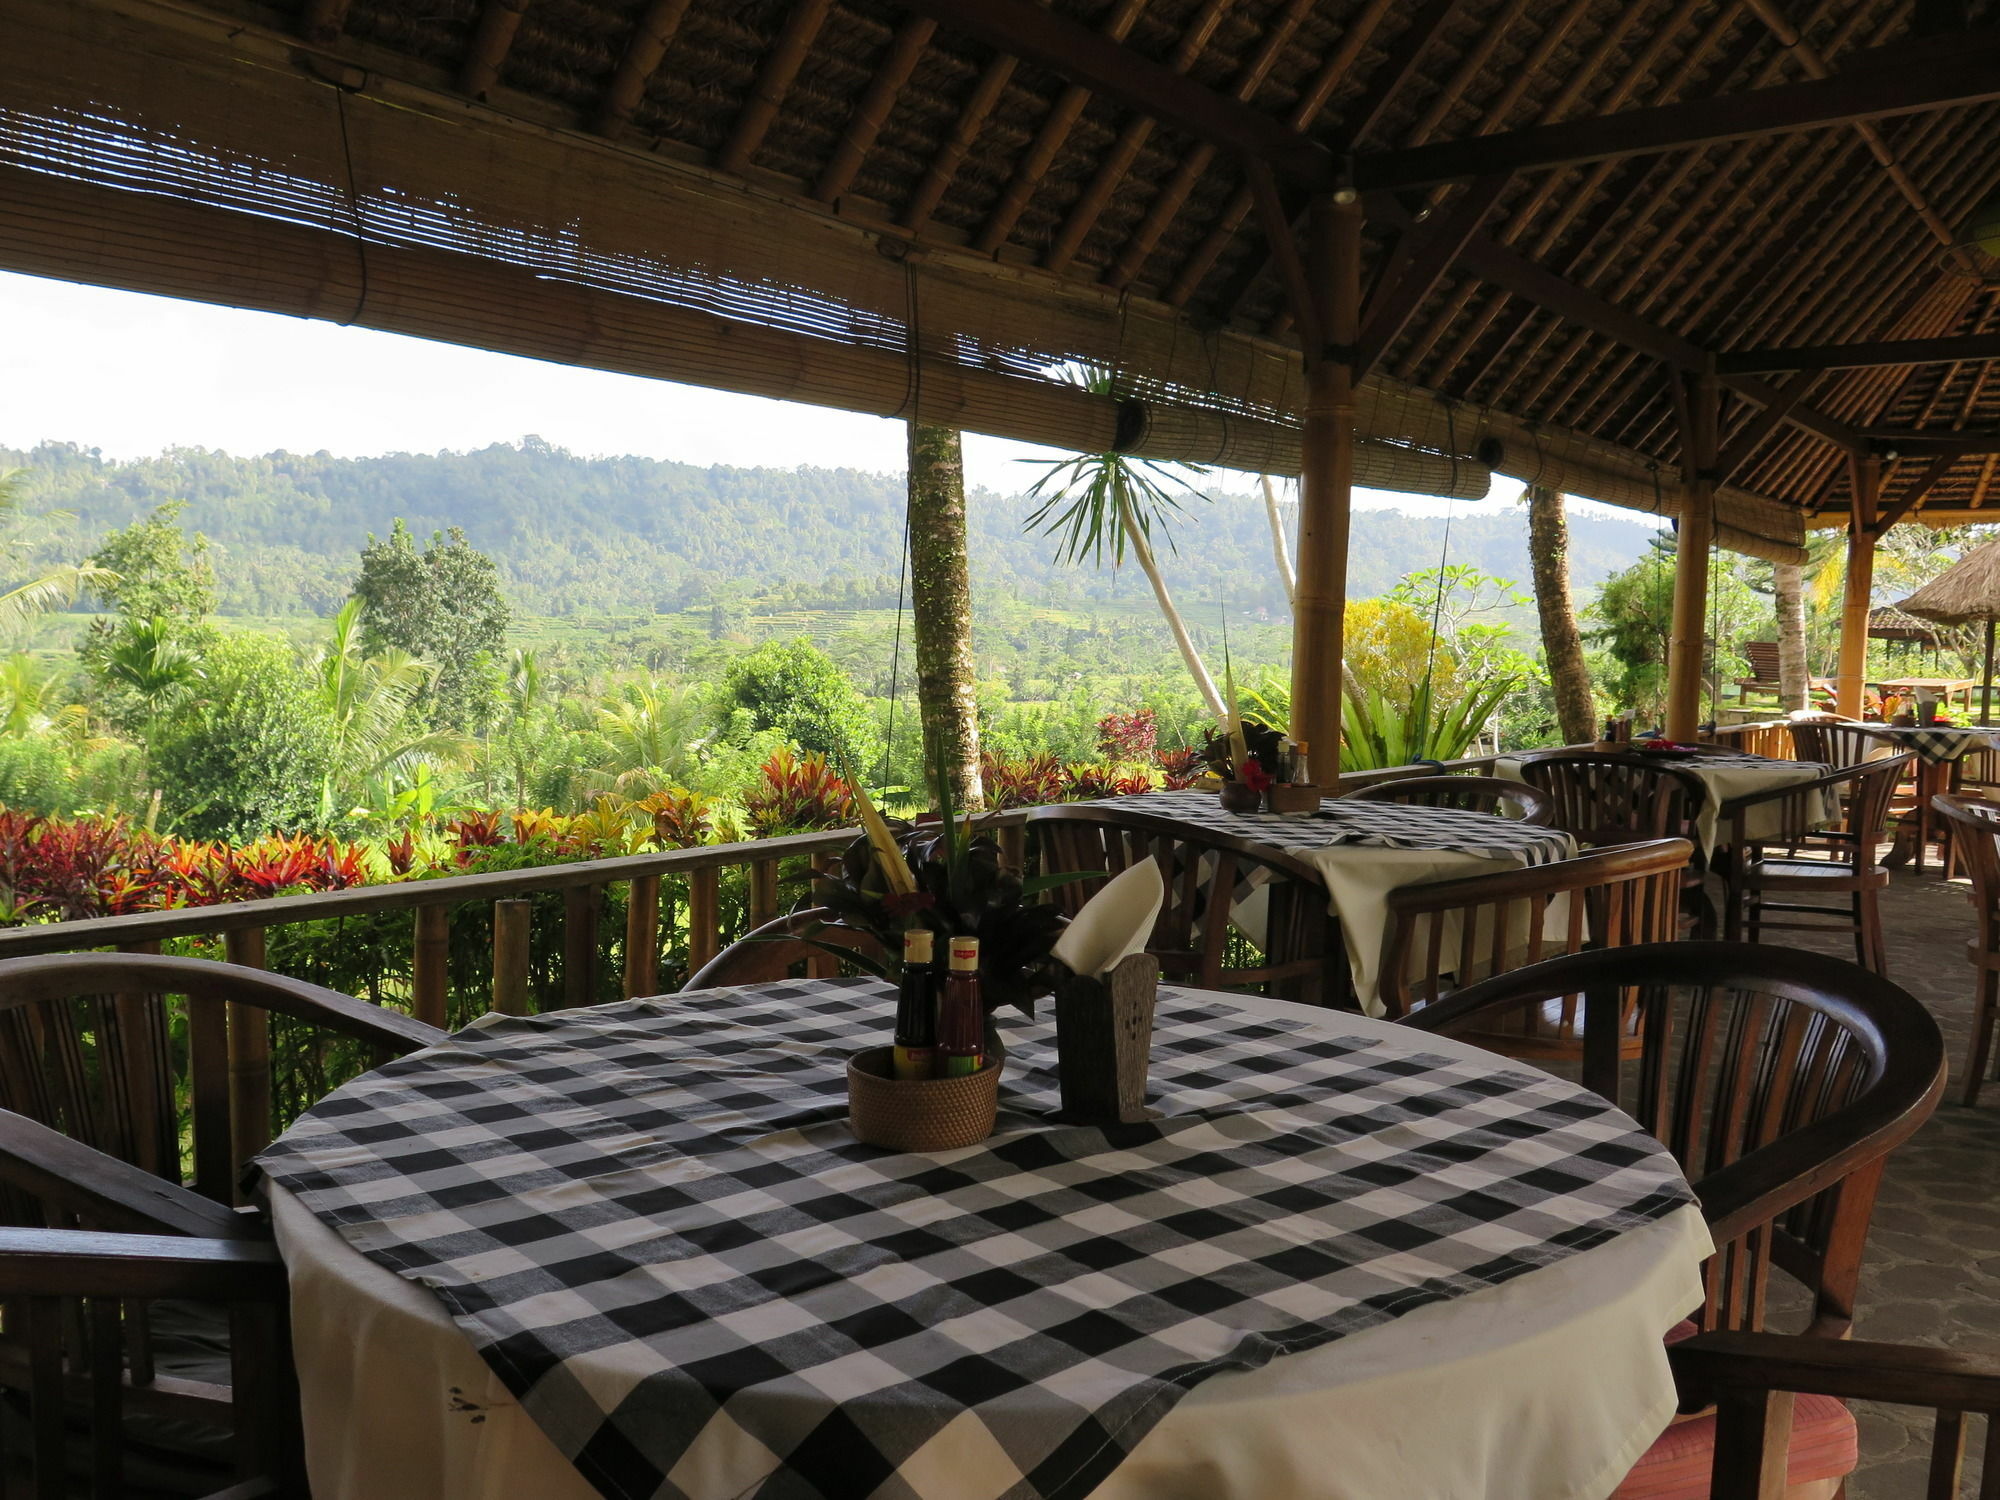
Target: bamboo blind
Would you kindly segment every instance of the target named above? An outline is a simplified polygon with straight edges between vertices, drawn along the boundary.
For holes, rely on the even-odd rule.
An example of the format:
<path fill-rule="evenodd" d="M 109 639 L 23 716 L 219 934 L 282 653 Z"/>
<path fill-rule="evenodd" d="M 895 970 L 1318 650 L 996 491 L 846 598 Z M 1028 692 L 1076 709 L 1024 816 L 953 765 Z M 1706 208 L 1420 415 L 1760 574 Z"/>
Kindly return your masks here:
<path fill-rule="evenodd" d="M 0 29 L 0 263 L 18 270 L 343 322 L 562 362 L 941 424 L 1085 452 L 1110 448 L 1255 472 L 1297 474 L 1303 380 L 1296 351 L 1230 330 L 1198 330 L 1170 308 L 877 235 L 727 180 L 565 132 L 511 122 L 459 101 L 341 90 L 317 76 L 295 44 L 252 28 L 120 11 L 114 0 L 9 0 Z M 1671 512 L 1679 501 L 1633 454 L 1562 431 L 1528 432 L 1499 413 L 1445 403 L 1421 389 L 1374 376 L 1358 391 L 1356 482 L 1378 488 L 1476 499 L 1496 471 L 1620 505 Z M 1803 535 L 1798 511 L 1758 497 L 1725 492 L 1717 507 L 1724 544 L 1773 556 L 1795 552 Z M 1111 371 L 1115 395 L 1092 395 L 1075 382 L 1081 370 Z"/>

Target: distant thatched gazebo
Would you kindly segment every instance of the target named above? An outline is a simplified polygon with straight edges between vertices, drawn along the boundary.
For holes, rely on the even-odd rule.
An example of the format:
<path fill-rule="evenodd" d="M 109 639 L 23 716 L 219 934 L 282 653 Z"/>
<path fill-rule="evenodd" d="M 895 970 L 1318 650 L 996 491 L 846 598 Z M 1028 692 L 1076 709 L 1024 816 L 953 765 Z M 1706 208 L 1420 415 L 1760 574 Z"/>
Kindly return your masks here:
<path fill-rule="evenodd" d="M 1993 684 L 1996 620 L 2000 620 L 2000 540 L 1978 546 L 1897 606 L 1908 614 L 1951 626 L 1984 622 L 1985 636 L 1981 706 L 1981 724 L 1990 724 L 1990 703 Z"/>
<path fill-rule="evenodd" d="M 1942 640 L 1935 624 L 1909 614 L 1898 606 L 1880 606 L 1871 611 L 1868 620 L 1868 634 L 1870 638 L 1902 643 L 1917 643 L 1928 649 L 1936 649 Z"/>

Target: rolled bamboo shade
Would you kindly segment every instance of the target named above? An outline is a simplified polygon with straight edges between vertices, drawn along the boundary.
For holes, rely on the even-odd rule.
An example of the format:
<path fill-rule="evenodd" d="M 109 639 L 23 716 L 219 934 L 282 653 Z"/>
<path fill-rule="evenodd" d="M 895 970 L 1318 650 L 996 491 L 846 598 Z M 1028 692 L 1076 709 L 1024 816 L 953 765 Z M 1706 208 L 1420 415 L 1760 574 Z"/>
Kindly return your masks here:
<path fill-rule="evenodd" d="M 1297 474 L 1303 379 L 1296 350 L 1233 330 L 1197 329 L 1170 307 L 910 243 L 815 212 L 722 177 L 401 85 L 333 87 L 289 39 L 180 12 L 124 11 L 102 0 L 9 0 L 0 23 L 0 264 L 22 271 L 335 321 L 574 364 L 940 424 L 1084 452 L 1110 448 L 1252 472 Z M 1497 471 L 1623 506 L 1657 509 L 1643 459 L 1569 432 L 1524 433 L 1504 415 L 1445 402 L 1419 388 L 1373 376 L 1357 391 L 1357 483 L 1381 489 L 1477 499 Z M 1797 549 L 1803 535 L 1797 510 L 1728 491 L 1718 500 L 1723 544 L 1766 555 Z M 1090 395 L 1074 382 L 1085 368 L 1113 372 L 1118 396 Z"/>

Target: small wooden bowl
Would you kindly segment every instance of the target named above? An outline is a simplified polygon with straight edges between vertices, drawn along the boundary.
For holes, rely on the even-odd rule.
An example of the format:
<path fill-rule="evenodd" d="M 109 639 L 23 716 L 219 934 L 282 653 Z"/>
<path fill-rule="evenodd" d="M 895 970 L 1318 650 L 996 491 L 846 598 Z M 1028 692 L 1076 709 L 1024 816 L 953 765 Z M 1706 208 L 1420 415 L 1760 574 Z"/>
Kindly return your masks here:
<path fill-rule="evenodd" d="M 992 1134 L 997 1113 L 998 1085 L 1004 1062 L 991 1058 L 977 1074 L 922 1080 L 896 1080 L 892 1075 L 892 1048 L 878 1046 L 851 1055 L 847 1070 L 851 1130 L 863 1143 L 898 1151 L 925 1153 L 947 1151 L 977 1144 Z"/>

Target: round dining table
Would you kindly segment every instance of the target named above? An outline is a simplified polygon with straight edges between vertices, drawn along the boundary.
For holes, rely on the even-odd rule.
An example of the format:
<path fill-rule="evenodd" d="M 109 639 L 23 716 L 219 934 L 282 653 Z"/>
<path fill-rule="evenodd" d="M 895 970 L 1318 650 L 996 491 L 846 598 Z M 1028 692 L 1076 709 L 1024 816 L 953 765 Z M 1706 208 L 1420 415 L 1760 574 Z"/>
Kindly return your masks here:
<path fill-rule="evenodd" d="M 1020 1026 L 1010 1041 L 1001 1124 L 992 1141 L 924 1162 L 856 1146 L 820 1073 L 889 997 L 874 981 L 803 981 L 483 1022 L 335 1092 L 260 1158 L 278 1242 L 289 1272 L 310 1477 L 317 1500 L 587 1500 L 594 1495 L 951 1497 L 1089 1494 L 1103 1500 L 1379 1500 L 1382 1496 L 1605 1498 L 1672 1417 L 1676 1400 L 1661 1335 L 1701 1304 L 1709 1235 L 1670 1157 L 1593 1094 L 1477 1048 L 1363 1017 L 1241 995 L 1162 989 L 1153 1050 L 1155 1125 L 1089 1131 L 1048 1121 L 1036 1082 L 1053 1062 L 1052 1027 Z M 1168 1261 L 1182 1290 L 1238 1285 L 1222 1231 L 1147 1245 L 1148 1229 L 1186 1213 L 1229 1214 L 1230 1150 L 1253 1149 L 1269 1190 L 1238 1198 L 1286 1256 L 1340 1248 L 1341 1273 L 1265 1284 L 1255 1304 L 1169 1293 L 1191 1321 L 1149 1324 L 1149 1343 L 1182 1341 L 1191 1362 L 1089 1431 L 1123 1452 L 1076 1467 L 1090 1488 L 1031 1485 L 994 1445 L 1069 1419 L 1093 1381 L 1118 1391 L 1141 1356 L 1099 1327 L 1085 1349 L 1006 1396 L 1018 1428 L 955 1411 L 880 1484 L 865 1463 L 786 1466 L 753 1400 L 861 1400 L 889 1388 L 890 1334 L 798 1379 L 738 1382 L 676 1462 L 626 1471 L 558 1414 L 602 1409 L 630 1447 L 646 1442 L 629 1395 L 672 1357 L 672 1345 L 578 1333 L 612 1316 L 627 1335 L 652 1329 L 629 1296 L 591 1298 L 637 1267 L 711 1285 L 651 1242 L 679 1221 L 655 1195 L 657 1222 L 604 1207 L 687 1184 L 694 1117 L 725 1141 L 730 1213 L 749 1225 L 795 1163 L 821 1188 L 868 1171 L 931 1195 L 891 1194 L 911 1222 L 937 1226 L 967 1194 L 982 1194 L 987 1236 L 959 1250 L 1033 1279 L 1039 1233 L 1025 1207 L 1048 1178 L 1065 1183 L 1065 1244 L 1096 1220 L 1105 1246 L 1143 1247 L 1160 1262 L 1108 1255 L 1059 1290 L 1092 1318 L 1117 1317 Z M 852 1289 L 756 1258 L 743 1263 L 780 1292 L 752 1310 L 709 1309 L 714 1321 L 798 1314 L 756 1352 L 783 1350 L 810 1302 Z M 759 1130 L 748 1090 L 738 1079 L 778 1076 L 834 1102 L 799 1129 Z M 1214 1358 L 1213 1324 L 1288 1330 L 1250 1357 Z M 689 1037 L 720 1059 L 708 1078 L 653 1089 Z M 832 1267 L 853 1249 L 819 1210 L 799 1264 Z M 937 1261 L 901 1240 L 856 1278 L 912 1276 Z M 998 1360 L 1003 1334 L 969 1316 L 960 1336 Z M 1413 1151 L 1431 1164 L 1401 1176 L 1374 1170 Z M 588 1180 L 575 1141 L 617 1165 Z M 515 1302 L 505 1288 L 527 1265 L 541 1277 Z M 1025 1322 L 1040 1288 L 998 1310 Z M 1163 1197 L 1129 1198 L 1102 1188 L 1136 1183 Z M 602 1266 L 579 1264 L 579 1223 Z M 805 1020 L 758 1031 L 791 1005 Z M 1353 1301 L 1363 1260 L 1373 1294 Z M 1344 1176 L 1317 1175 L 1332 1152 Z M 1006 1156 L 1010 1174 L 978 1170 Z"/>

